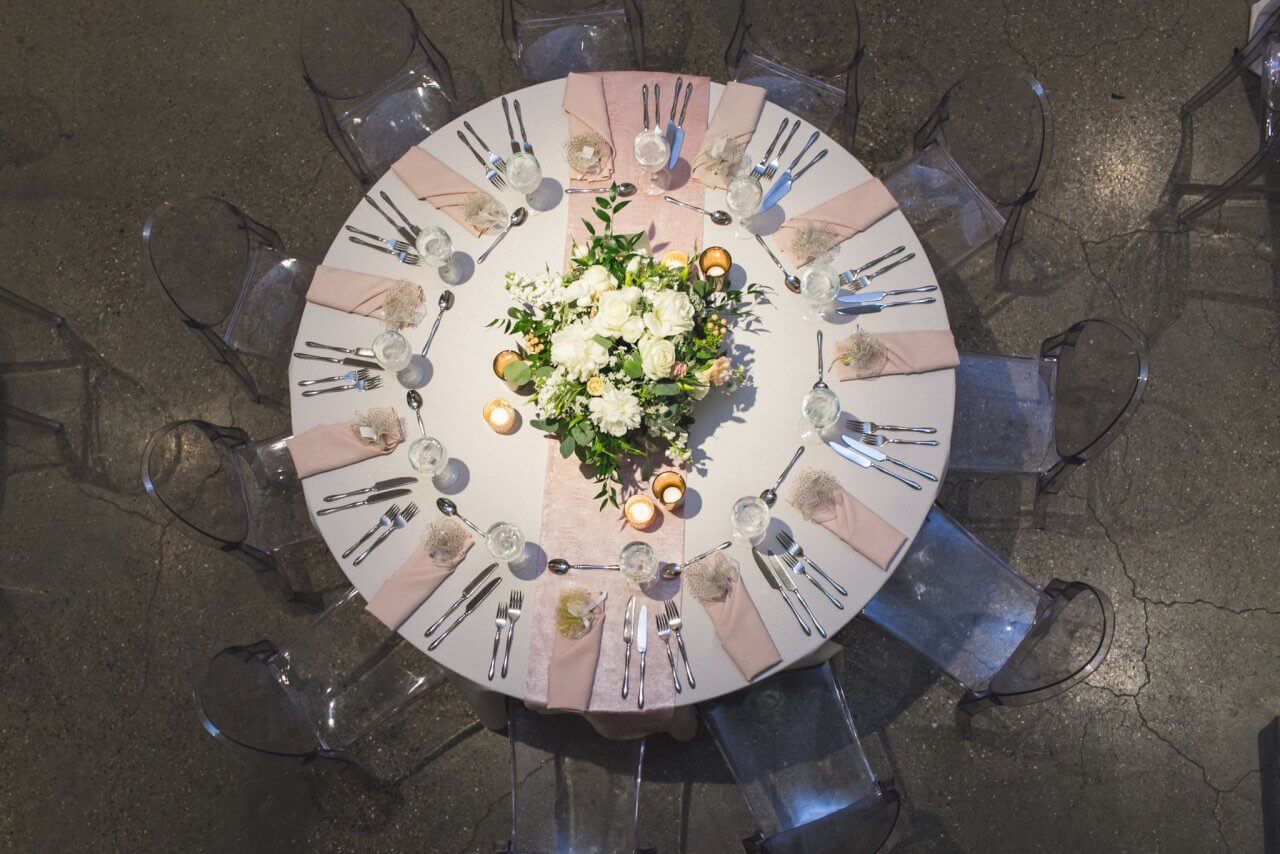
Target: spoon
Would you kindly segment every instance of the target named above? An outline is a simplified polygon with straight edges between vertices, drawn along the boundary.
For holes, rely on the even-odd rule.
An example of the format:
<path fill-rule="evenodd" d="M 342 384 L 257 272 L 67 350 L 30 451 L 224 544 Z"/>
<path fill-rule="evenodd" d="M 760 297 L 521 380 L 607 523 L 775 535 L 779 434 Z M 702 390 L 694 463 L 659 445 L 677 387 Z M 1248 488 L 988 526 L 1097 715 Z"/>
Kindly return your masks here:
<path fill-rule="evenodd" d="M 422 357 L 426 356 L 441 322 L 443 314 L 453 306 L 455 299 L 454 294 L 451 290 L 446 290 L 441 293 L 437 303 L 439 311 L 431 329 L 428 338 L 421 351 Z"/>
<path fill-rule="evenodd" d="M 813 387 L 815 389 L 829 389 L 824 380 L 823 340 L 823 331 L 817 330 L 817 342 L 819 358 L 819 375 L 818 380 Z"/>
<path fill-rule="evenodd" d="M 774 263 L 784 275 L 784 283 L 788 290 L 794 293 L 801 293 L 801 281 L 799 277 L 788 272 L 786 268 L 775 255 L 765 241 L 760 235 L 756 235 L 755 239 L 766 252 Z"/>
<path fill-rule="evenodd" d="M 637 186 L 629 182 L 624 182 L 616 185 L 617 189 L 617 195 L 620 197 L 628 197 L 634 195 L 637 190 Z M 612 188 L 610 187 L 602 188 L 564 188 L 564 194 L 587 193 L 601 194 L 609 192 Z"/>
<path fill-rule="evenodd" d="M 697 211 L 709 217 L 714 224 L 721 225 L 727 225 L 732 223 L 732 217 L 727 212 L 718 210 L 712 211 L 687 203 L 669 195 L 663 197 L 666 201 L 687 208 Z"/>
<path fill-rule="evenodd" d="M 469 520 L 461 515 L 458 511 L 455 503 L 447 498 L 442 497 L 437 499 L 436 506 L 445 516 L 455 517 L 464 523 L 473 531 L 482 537 L 487 539 L 487 534 Z"/>
<path fill-rule="evenodd" d="M 423 404 L 423 400 L 419 392 L 415 389 L 410 389 L 407 393 L 406 397 L 408 405 L 414 412 L 423 437 L 427 436 L 420 410 Z"/>
<path fill-rule="evenodd" d="M 608 565 L 572 564 L 561 558 L 556 558 L 548 561 L 548 569 L 553 573 L 562 575 L 567 573 L 571 569 L 588 569 L 617 570 L 620 568 L 618 564 Z"/>
<path fill-rule="evenodd" d="M 510 215 L 508 223 L 497 237 L 483 253 L 478 257 L 476 264 L 483 263 L 496 246 L 505 238 L 511 229 L 524 223 L 528 214 L 527 209 L 523 207 L 517 207 Z"/>
<path fill-rule="evenodd" d="M 773 486 L 765 490 L 760 494 L 760 498 L 765 502 L 767 506 L 773 507 L 777 499 L 777 494 L 776 490 L 780 487 L 785 478 L 803 453 L 805 449 L 803 445 L 798 447 L 790 461 L 784 469 Z"/>
<path fill-rule="evenodd" d="M 669 565 L 662 570 L 662 577 L 666 579 L 673 579 L 678 577 L 683 571 L 686 568 L 692 564 L 715 553 L 730 547 L 733 543 L 730 541 L 725 541 L 706 551 L 677 565 Z"/>

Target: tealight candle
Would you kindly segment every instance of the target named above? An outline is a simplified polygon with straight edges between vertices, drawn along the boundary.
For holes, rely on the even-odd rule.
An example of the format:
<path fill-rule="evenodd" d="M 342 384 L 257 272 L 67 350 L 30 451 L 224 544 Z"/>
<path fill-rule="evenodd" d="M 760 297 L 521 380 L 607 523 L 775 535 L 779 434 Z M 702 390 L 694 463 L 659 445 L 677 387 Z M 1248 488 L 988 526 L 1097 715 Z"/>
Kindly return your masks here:
<path fill-rule="evenodd" d="M 677 472 L 672 470 L 667 470 L 657 474 L 652 481 L 652 492 L 667 509 L 677 509 L 682 503 L 685 495 L 686 485 L 684 478 Z"/>
<path fill-rule="evenodd" d="M 511 405 L 503 399 L 496 398 L 486 403 L 483 410 L 483 417 L 489 427 L 499 434 L 511 434 L 517 427 L 517 414 Z"/>
<path fill-rule="evenodd" d="M 722 247 L 707 247 L 699 257 L 699 266 L 705 278 L 718 290 L 722 290 L 728 283 L 728 272 L 732 265 L 732 259 L 730 253 Z"/>
<path fill-rule="evenodd" d="M 643 494 L 637 494 L 630 497 L 624 504 L 623 511 L 627 521 L 632 527 L 638 530 L 646 530 L 652 526 L 658 515 L 658 509 L 654 502 Z"/>

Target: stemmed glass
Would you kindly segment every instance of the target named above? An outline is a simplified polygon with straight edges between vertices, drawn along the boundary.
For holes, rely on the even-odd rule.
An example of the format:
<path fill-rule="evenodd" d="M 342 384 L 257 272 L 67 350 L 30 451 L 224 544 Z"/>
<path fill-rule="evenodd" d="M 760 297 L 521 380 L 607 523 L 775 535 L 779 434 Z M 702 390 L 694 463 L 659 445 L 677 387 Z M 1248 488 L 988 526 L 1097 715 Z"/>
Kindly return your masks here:
<path fill-rule="evenodd" d="M 535 210 L 540 210 L 536 196 L 536 192 L 543 182 L 543 176 L 540 164 L 534 155 L 527 152 L 520 152 L 509 157 L 507 161 L 506 180 L 512 189 L 525 194 L 525 199 L 527 206 Z"/>
<path fill-rule="evenodd" d="M 656 195 L 663 193 L 662 176 L 666 171 L 665 167 L 670 155 L 670 147 L 662 129 L 646 130 L 636 136 L 633 146 L 633 152 L 636 162 L 650 178 L 646 183 L 646 195 Z"/>
<path fill-rule="evenodd" d="M 758 496 L 746 496 L 735 502 L 731 512 L 731 525 L 736 536 L 754 546 L 763 541 L 769 525 L 771 514 L 768 504 Z"/>
<path fill-rule="evenodd" d="M 656 585 L 659 578 L 660 563 L 654 550 L 649 544 L 641 541 L 633 541 L 624 546 L 619 555 L 619 569 L 629 587 L 637 591 L 646 592 Z"/>
<path fill-rule="evenodd" d="M 804 270 L 801 277 L 801 294 L 804 299 L 801 310 L 801 318 L 813 322 L 821 322 L 833 304 L 839 288 L 839 279 L 836 270 L 828 264 L 821 261 L 815 261 Z"/>
<path fill-rule="evenodd" d="M 509 563 L 518 563 L 525 550 L 526 542 L 520 529 L 512 523 L 499 521 L 491 525 L 485 533 L 485 543 L 488 550 L 495 559 Z"/>
<path fill-rule="evenodd" d="M 401 370 L 407 366 L 412 356 L 412 350 L 406 338 L 399 331 L 385 330 L 376 336 L 371 345 L 376 360 L 384 369 L 397 372 Z"/>
<path fill-rule="evenodd" d="M 408 454 L 410 464 L 415 470 L 430 476 L 434 485 L 441 488 L 450 486 L 457 479 L 457 474 L 450 462 L 446 449 L 441 441 L 434 436 L 426 435 L 424 430 L 424 435 L 411 443 Z"/>
<path fill-rule="evenodd" d="M 423 258 L 435 264 L 439 275 L 442 281 L 449 282 L 453 278 L 454 270 L 452 263 L 453 255 L 453 244 L 450 236 L 444 229 L 437 226 L 431 226 L 421 230 L 416 241 L 416 248 L 419 255 Z"/>
<path fill-rule="evenodd" d="M 734 177 L 728 185 L 726 193 L 726 205 L 734 217 L 734 228 L 730 235 L 737 239 L 748 239 L 753 236 L 749 224 L 762 199 L 763 193 L 761 182 L 749 172 Z"/>

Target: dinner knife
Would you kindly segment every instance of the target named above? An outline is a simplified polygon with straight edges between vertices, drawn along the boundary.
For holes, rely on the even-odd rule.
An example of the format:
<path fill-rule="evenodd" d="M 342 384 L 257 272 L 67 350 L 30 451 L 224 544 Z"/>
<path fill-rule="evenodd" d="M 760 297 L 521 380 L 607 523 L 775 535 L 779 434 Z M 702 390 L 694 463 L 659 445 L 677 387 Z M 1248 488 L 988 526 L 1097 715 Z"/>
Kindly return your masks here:
<path fill-rule="evenodd" d="M 859 292 L 859 293 L 836 296 L 836 303 L 854 305 L 871 302 L 879 302 L 888 297 L 917 293 L 933 292 L 938 290 L 937 285 L 925 285 L 919 287 L 886 291 Z"/>
<path fill-rule="evenodd" d="M 629 693 L 629 675 L 633 636 L 633 627 L 636 601 L 636 597 L 632 595 L 627 604 L 624 618 L 623 633 L 623 639 L 625 644 L 624 673 L 621 692 L 622 698 L 627 698 Z"/>
<path fill-rule="evenodd" d="M 335 364 L 340 364 L 351 367 L 378 370 L 383 370 L 383 366 L 376 362 L 363 359 L 347 357 L 339 358 L 335 358 L 300 352 L 293 352 L 294 358 L 322 361 Z"/>
<path fill-rule="evenodd" d="M 875 446 L 862 443 L 846 435 L 840 436 L 845 444 L 873 459 L 882 462 L 887 461 L 907 470 L 932 482 L 938 482 L 938 477 L 928 472 L 912 466 L 896 458 L 885 453 Z"/>
<path fill-rule="evenodd" d="M 517 154 L 521 152 L 521 148 L 520 143 L 516 140 L 511 118 L 509 103 L 507 98 L 504 94 L 501 99 L 501 104 L 508 129 L 509 143 L 513 154 Z"/>
<path fill-rule="evenodd" d="M 787 596 L 772 566 L 768 564 L 756 549 L 752 547 L 751 551 L 754 561 L 770 586 L 779 592 L 787 606 L 797 620 L 806 635 L 811 635 L 811 630 Z"/>
<path fill-rule="evenodd" d="M 405 476 L 380 481 L 369 487 L 353 491 L 325 496 L 322 501 L 330 502 L 360 495 L 409 485 L 417 482 L 418 478 L 411 476 Z"/>
<path fill-rule="evenodd" d="M 328 350 L 368 359 L 375 359 L 376 357 L 371 348 L 347 348 L 324 344 L 312 341 L 306 341 L 304 346 L 320 349 Z"/>
<path fill-rule="evenodd" d="M 665 135 L 669 146 L 673 146 L 676 136 L 676 113 L 680 94 L 683 84 L 683 77 L 678 76 L 675 86 L 675 91 L 673 96 L 669 118 L 666 128 Z"/>
<path fill-rule="evenodd" d="M 338 512 L 409 495 L 412 491 L 408 489 L 394 489 L 372 495 L 365 499 L 347 504 L 331 507 L 327 507 L 316 511 L 316 515 L 321 516 Z"/>
<path fill-rule="evenodd" d="M 428 651 L 436 649 L 449 635 L 455 629 L 473 612 L 502 581 L 501 576 L 491 579 L 484 587 L 466 606 L 463 613 L 456 618 L 446 629 L 442 634 L 429 644 Z"/>
<path fill-rule="evenodd" d="M 646 605 L 642 605 L 640 609 L 639 622 L 637 632 L 636 644 L 640 655 L 640 665 L 638 697 L 638 708 L 643 710 L 645 703 L 645 680 L 648 633 L 648 610 Z"/>
<path fill-rule="evenodd" d="M 916 490 L 921 490 L 921 486 L 913 481 L 900 476 L 890 471 L 853 448 L 828 440 L 828 445 L 839 455 L 863 468 L 873 468 L 903 483 Z"/>
<path fill-rule="evenodd" d="M 812 622 L 814 627 L 823 638 L 827 638 L 827 632 L 821 624 L 791 577 L 790 571 L 782 564 L 780 559 L 770 550 L 767 556 L 780 580 L 783 587 L 797 598 Z"/>
<path fill-rule="evenodd" d="M 816 142 L 819 136 L 819 131 L 814 131 L 802 149 L 778 180 L 765 196 L 758 211 L 763 212 L 774 205 L 790 191 L 792 183 L 797 176 L 793 172 L 810 147 Z M 810 164 L 806 165 L 806 169 L 816 163 L 820 157 L 816 157 Z"/>
<path fill-rule="evenodd" d="M 685 94 L 679 118 L 676 125 L 674 139 L 670 147 L 670 154 L 667 169 L 674 169 L 679 157 L 684 137 L 683 124 L 693 86 L 692 82 L 685 87 Z"/>
<path fill-rule="evenodd" d="M 470 597 L 474 590 L 497 569 L 498 563 L 494 562 L 479 573 L 465 586 L 458 599 L 453 602 L 444 612 L 424 633 L 424 637 L 429 637 L 440 627 L 448 616 Z"/>
<path fill-rule="evenodd" d="M 924 297 L 909 300 L 905 300 L 891 303 L 875 302 L 868 302 L 851 305 L 845 305 L 836 309 L 836 313 L 842 315 L 860 315 L 877 313 L 889 307 L 894 307 L 919 304 L 927 304 L 937 302 L 935 297 Z"/>

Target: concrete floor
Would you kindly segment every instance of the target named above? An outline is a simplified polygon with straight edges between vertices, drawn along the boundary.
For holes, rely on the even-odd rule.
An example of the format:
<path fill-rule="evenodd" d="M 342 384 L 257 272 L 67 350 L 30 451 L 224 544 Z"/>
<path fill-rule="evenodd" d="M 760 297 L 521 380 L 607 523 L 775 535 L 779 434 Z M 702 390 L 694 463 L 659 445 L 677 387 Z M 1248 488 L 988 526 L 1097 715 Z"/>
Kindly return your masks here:
<path fill-rule="evenodd" d="M 5 424 L 0 542 L 0 847 L 9 850 L 484 850 L 505 832 L 506 747 L 501 736 L 481 731 L 440 752 L 427 749 L 473 722 L 466 707 L 446 690 L 379 735 L 364 751 L 379 784 L 362 788 L 346 775 L 242 759 L 201 732 L 190 707 L 191 672 L 209 652 L 230 642 L 287 637 L 307 619 L 264 593 L 240 565 L 169 530 L 140 493 L 138 454 L 151 429 L 174 417 L 201 417 L 263 435 L 288 428 L 287 412 L 250 403 L 167 313 L 139 275 L 140 226 L 159 199 L 219 194 L 278 229 L 292 248 L 317 258 L 358 196 L 357 185 L 326 141 L 298 70 L 293 3 L 0 1 L 0 220 L 6 285 L 68 316 L 65 335 L 6 312 L 0 342 L 7 399 L 68 420 L 65 442 Z M 1280 579 L 1275 566 L 1278 387 L 1276 215 L 1256 201 L 1233 202 L 1185 232 L 1175 228 L 1170 180 L 1181 145 L 1177 106 L 1220 68 L 1247 28 L 1244 0 L 939 0 L 925 5 L 863 0 L 865 109 L 856 152 L 878 173 L 906 155 L 911 134 L 952 79 L 993 62 L 1028 69 L 1043 81 L 1054 106 L 1055 154 L 1008 291 L 994 290 L 986 257 L 948 286 L 948 306 L 962 347 L 1023 353 L 1085 315 L 1124 316 L 1149 337 L 1153 373 L 1144 408 L 1112 451 L 1083 469 L 1052 506 L 1047 531 L 984 526 L 981 536 L 1031 579 L 1082 578 L 1113 598 L 1120 627 L 1108 662 L 1084 685 L 1044 705 L 989 714 L 965 742 L 950 723 L 957 690 L 863 625 L 847 632 L 844 680 L 875 765 L 896 778 L 912 813 L 906 851 L 1259 851 L 1262 839 L 1255 734 L 1280 708 Z M 731 852 L 751 824 L 725 768 L 705 734 L 690 748 L 653 738 L 648 756 L 643 835 L 663 851 Z M 448 57 L 468 106 L 508 90 L 517 82 L 497 33 L 497 2 L 413 2 Z M 644 0 L 650 65 L 722 77 L 733 0 Z M 1194 179 L 1224 178 L 1251 152 L 1258 126 L 1246 89 L 1236 84 L 1195 123 Z M 307 563 L 314 588 L 332 597 L 344 580 L 330 561 Z"/>

